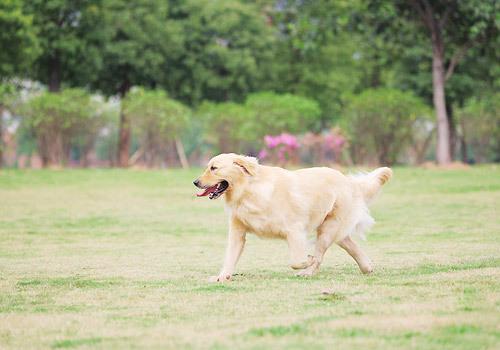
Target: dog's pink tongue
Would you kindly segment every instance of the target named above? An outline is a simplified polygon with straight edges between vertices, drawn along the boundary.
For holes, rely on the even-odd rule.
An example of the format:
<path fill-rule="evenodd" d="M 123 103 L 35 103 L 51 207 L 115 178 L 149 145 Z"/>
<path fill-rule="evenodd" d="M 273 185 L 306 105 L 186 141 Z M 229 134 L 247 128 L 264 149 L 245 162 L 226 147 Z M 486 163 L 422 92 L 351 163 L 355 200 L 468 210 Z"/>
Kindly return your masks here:
<path fill-rule="evenodd" d="M 217 188 L 217 185 L 215 185 L 214 186 L 204 189 L 204 191 L 196 194 L 198 197 L 206 196 L 212 192 Z"/>

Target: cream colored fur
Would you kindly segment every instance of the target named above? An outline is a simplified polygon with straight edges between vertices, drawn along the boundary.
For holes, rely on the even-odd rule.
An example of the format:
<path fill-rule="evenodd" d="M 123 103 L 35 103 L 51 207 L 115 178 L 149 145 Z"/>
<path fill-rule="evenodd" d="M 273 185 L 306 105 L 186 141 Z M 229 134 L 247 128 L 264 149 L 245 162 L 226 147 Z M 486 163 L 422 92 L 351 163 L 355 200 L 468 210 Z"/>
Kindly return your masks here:
<path fill-rule="evenodd" d="M 334 243 L 345 249 L 357 262 L 362 272 L 369 273 L 373 270 L 371 261 L 351 238 L 355 235 L 362 236 L 373 225 L 374 221 L 369 212 L 368 205 L 383 184 L 392 177 L 392 169 L 384 167 L 367 174 L 354 176 L 346 176 L 336 170 L 329 168 L 312 168 L 290 171 L 277 167 L 259 165 L 255 158 L 232 154 L 221 154 L 211 159 L 206 170 L 199 178 L 199 184 L 205 187 L 213 186 L 223 180 L 228 182 L 229 186 L 224 195 L 230 220 L 227 248 L 223 267 L 219 275 L 212 277 L 213 281 L 223 282 L 230 279 L 243 249 L 247 232 L 262 237 L 286 239 L 290 250 L 290 267 L 301 270 L 297 275 L 310 276 L 317 272 L 327 249 Z M 307 255 L 308 247 L 307 235 L 314 230 L 317 234 L 314 256 Z"/>

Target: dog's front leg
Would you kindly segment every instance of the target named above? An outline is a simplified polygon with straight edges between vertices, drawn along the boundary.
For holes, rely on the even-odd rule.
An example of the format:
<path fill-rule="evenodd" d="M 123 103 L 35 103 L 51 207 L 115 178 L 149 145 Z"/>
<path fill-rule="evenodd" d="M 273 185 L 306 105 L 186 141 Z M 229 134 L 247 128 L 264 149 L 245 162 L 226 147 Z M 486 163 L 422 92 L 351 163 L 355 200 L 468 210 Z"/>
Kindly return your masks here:
<path fill-rule="evenodd" d="M 224 263 L 221 271 L 218 276 L 212 276 L 210 279 L 211 282 L 224 282 L 230 280 L 233 274 L 238 260 L 243 250 L 245 242 L 246 232 L 245 228 L 240 224 L 232 219 L 230 225 L 228 235 L 228 239 L 225 256 Z"/>

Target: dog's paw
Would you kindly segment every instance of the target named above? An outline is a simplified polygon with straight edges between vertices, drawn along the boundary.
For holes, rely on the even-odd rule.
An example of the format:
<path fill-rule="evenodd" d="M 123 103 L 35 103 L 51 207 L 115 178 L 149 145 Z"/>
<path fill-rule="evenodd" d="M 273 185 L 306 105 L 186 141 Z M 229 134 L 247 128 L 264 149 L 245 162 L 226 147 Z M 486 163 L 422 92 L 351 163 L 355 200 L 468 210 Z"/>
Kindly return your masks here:
<path fill-rule="evenodd" d="M 366 265 L 362 267 L 360 267 L 360 269 L 362 273 L 367 275 L 372 273 L 374 270 L 372 265 L 370 264 L 368 265 Z"/>
<path fill-rule="evenodd" d="M 300 262 L 291 263 L 290 267 L 296 270 L 308 268 L 310 266 L 315 262 L 314 257 L 315 256 L 308 255 L 308 257 L 306 261 Z"/>
<path fill-rule="evenodd" d="M 217 276 L 211 276 L 208 281 L 211 283 L 222 283 L 230 281 L 232 276 L 230 275 L 232 274 L 220 274 Z"/>
<path fill-rule="evenodd" d="M 296 276 L 303 277 L 310 277 L 316 274 L 318 270 L 318 267 L 313 264 L 307 268 L 297 273 Z"/>

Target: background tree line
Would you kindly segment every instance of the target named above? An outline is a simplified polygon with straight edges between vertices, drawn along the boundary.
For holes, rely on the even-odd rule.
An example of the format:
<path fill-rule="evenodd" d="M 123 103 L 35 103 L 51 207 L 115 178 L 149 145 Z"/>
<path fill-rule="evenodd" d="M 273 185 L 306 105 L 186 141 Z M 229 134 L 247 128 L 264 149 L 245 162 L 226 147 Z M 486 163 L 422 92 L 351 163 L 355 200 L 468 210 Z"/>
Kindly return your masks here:
<path fill-rule="evenodd" d="M 37 150 L 45 165 L 61 165 L 75 158 L 85 167 L 92 152 L 116 165 L 127 166 L 140 159 L 152 167 L 175 162 L 177 158 L 201 156 L 205 150 L 258 153 L 266 134 L 320 132 L 335 125 L 341 126 L 350 140 L 349 158 L 355 162 L 420 162 L 428 158 L 446 164 L 457 158 L 467 161 L 496 161 L 500 158 L 498 103 L 498 2 L 493 0 L 387 1 L 380 0 L 318 1 L 139 0 L 131 2 L 120 0 L 4 0 L 0 5 L 0 77 L 2 81 L 0 107 L 2 114 L 0 130 L 15 129 L 18 151 Z"/>

